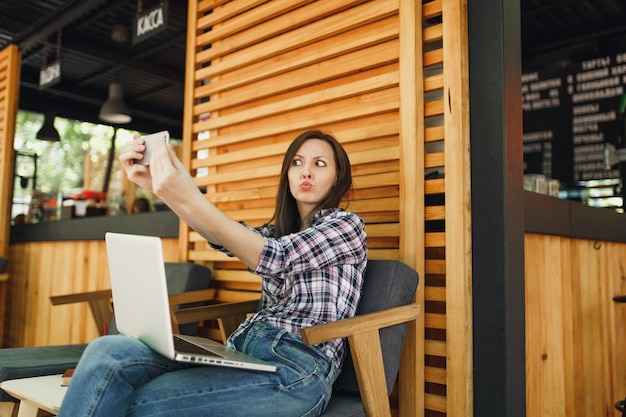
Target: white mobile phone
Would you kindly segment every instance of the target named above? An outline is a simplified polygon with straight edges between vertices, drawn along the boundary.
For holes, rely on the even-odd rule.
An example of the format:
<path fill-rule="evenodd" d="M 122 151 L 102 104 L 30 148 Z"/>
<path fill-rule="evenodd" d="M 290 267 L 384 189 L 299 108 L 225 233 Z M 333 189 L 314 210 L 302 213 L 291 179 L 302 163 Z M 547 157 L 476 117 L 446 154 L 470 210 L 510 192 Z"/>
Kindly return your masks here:
<path fill-rule="evenodd" d="M 168 143 L 169 141 L 169 133 L 170 132 L 166 131 L 159 132 L 140 137 L 140 139 L 143 139 L 146 147 L 144 154 L 143 159 L 135 161 L 138 163 L 144 165 L 150 165 L 151 158 L 154 150 L 155 145 L 158 140 L 162 140 Z"/>

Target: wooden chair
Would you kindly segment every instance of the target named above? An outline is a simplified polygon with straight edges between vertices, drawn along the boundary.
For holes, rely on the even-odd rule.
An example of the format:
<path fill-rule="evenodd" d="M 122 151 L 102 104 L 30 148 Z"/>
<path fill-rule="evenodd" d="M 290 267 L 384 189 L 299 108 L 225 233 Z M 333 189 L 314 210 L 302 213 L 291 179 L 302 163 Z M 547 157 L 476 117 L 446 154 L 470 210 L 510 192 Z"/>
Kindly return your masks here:
<path fill-rule="evenodd" d="M 323 416 L 328 417 L 350 417 L 354 416 L 391 417 L 389 396 L 397 378 L 407 321 L 416 320 L 421 307 L 413 302 L 418 283 L 418 273 L 400 261 L 372 260 L 368 263 L 361 300 L 356 317 L 315 326 L 301 330 L 303 341 L 311 345 L 338 338 L 348 338 L 350 354 L 335 384 L 332 398 Z M 173 321 L 179 324 L 208 320 L 217 320 L 223 337 L 231 333 L 248 313 L 255 311 L 259 303 L 255 301 L 182 309 L 173 312 Z"/>
<path fill-rule="evenodd" d="M 13 379 L 56 374 L 60 374 L 69 368 L 75 367 L 87 344 L 69 345 L 32 347 L 0 349 L 0 382 Z M 198 264 L 188 263 L 165 263 L 165 269 L 171 310 L 193 306 L 214 299 L 215 289 L 209 288 L 212 277 L 210 269 Z M 106 326 L 111 333 L 116 333 L 110 290 L 104 290 L 77 294 L 64 295 L 51 297 L 52 305 L 58 305 L 76 302 L 88 302 L 101 336 Z M 14 414 L 17 409 L 15 399 L 0 389 L 0 403 L 10 403 L 3 406 Z M 182 327 L 172 322 L 174 332 L 195 335 L 198 328 L 197 322 Z"/>

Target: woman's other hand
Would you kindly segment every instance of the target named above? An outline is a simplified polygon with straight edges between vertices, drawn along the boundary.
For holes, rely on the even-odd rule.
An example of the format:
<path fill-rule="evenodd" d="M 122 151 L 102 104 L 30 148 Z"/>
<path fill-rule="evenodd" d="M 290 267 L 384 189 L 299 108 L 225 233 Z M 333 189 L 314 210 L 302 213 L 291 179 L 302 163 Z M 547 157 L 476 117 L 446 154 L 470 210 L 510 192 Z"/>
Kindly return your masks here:
<path fill-rule="evenodd" d="M 121 149 L 119 156 L 119 160 L 126 173 L 128 179 L 134 183 L 142 187 L 152 191 L 152 179 L 150 169 L 150 167 L 134 162 L 143 158 L 146 147 L 144 141 L 136 135 L 135 138 Z"/>

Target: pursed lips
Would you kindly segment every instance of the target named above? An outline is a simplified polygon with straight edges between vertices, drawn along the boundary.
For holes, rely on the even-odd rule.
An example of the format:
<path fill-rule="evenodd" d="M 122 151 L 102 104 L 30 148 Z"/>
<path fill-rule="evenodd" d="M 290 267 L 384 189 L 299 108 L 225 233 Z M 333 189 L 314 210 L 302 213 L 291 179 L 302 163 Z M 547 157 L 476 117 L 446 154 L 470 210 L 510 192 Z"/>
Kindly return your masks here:
<path fill-rule="evenodd" d="M 305 181 L 300 184 L 300 188 L 305 191 L 306 191 L 310 190 L 313 186 L 310 182 L 306 181 Z"/>

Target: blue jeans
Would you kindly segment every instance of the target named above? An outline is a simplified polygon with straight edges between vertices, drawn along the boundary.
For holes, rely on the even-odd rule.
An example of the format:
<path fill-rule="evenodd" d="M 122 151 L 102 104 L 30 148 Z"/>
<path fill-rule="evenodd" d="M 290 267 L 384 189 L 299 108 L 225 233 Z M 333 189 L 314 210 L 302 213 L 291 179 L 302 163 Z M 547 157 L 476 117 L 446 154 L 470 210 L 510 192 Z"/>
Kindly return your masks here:
<path fill-rule="evenodd" d="M 105 336 L 91 342 L 81 358 L 57 417 L 122 416 L 134 417 L 149 416 L 237 416 L 274 417 L 317 416 L 324 410 L 330 398 L 332 386 L 337 374 L 333 361 L 315 348 L 303 344 L 299 336 L 256 322 L 245 335 L 234 341 L 235 348 L 276 365 L 278 369 L 276 373 L 211 366 L 199 366 L 172 361 L 156 353 L 137 340 L 124 336 Z"/>

